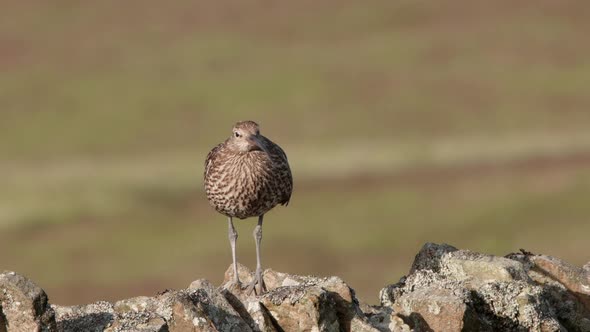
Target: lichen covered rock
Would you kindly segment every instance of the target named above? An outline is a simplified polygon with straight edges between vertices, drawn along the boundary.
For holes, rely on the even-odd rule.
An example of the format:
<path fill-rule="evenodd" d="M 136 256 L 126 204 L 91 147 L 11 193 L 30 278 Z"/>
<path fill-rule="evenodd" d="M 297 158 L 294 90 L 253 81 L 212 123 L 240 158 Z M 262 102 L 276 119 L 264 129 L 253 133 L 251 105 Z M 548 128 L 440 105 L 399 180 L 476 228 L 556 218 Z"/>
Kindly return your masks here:
<path fill-rule="evenodd" d="M 50 306 L 44 292 L 31 281 L 13 272 L 0 273 L 0 332 L 41 331 L 173 332 L 186 331 L 200 332 L 233 331 L 275 332 L 284 331 L 337 331 L 382 332 L 442 331 L 590 331 L 590 263 L 580 268 L 553 257 L 522 252 L 501 257 L 482 254 L 443 245 L 429 243 L 417 254 L 408 275 L 382 289 L 380 293 L 381 305 L 373 306 L 362 303 L 356 298 L 354 290 L 338 277 L 322 277 L 292 275 L 267 269 L 263 274 L 268 290 L 264 295 L 248 294 L 241 288 L 229 283 L 233 278 L 233 268 L 227 270 L 223 284 L 218 287 L 203 279 L 196 280 L 186 289 L 165 291 L 153 296 L 141 296 L 112 303 L 102 302 L 77 306 Z M 239 264 L 238 273 L 244 285 L 252 280 L 253 272 Z"/>
<path fill-rule="evenodd" d="M 55 313 L 48 303 L 48 299 L 46 294 L 43 290 L 30 280 L 23 276 L 14 272 L 6 271 L 0 274 L 0 331 L 14 332 L 45 331 L 56 331 Z"/>
<path fill-rule="evenodd" d="M 513 254 L 503 257 L 493 256 L 462 250 L 446 245 L 426 244 L 417 255 L 409 275 L 398 282 L 384 288 L 380 294 L 382 305 L 391 308 L 413 328 L 419 330 L 450 331 L 461 330 L 496 331 L 590 331 L 590 327 L 587 323 L 589 315 L 585 307 L 585 302 L 580 293 L 584 286 L 583 269 L 564 265 L 561 261 L 527 253 Z M 550 270 L 559 277 L 549 277 L 547 272 L 539 273 L 539 265 L 544 266 L 544 271 Z"/>

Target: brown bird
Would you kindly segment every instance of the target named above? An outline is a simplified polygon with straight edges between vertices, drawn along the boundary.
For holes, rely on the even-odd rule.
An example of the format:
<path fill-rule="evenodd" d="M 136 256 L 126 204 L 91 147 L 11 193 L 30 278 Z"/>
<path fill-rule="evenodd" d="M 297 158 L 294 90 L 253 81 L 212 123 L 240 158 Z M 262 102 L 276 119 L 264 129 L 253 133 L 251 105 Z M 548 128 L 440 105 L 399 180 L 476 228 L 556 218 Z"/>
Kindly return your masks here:
<path fill-rule="evenodd" d="M 236 217 L 242 219 L 253 217 L 258 217 L 258 223 L 253 232 L 256 245 L 257 262 L 255 279 L 246 287 L 248 295 L 259 285 L 258 294 L 264 293 L 266 289 L 262 276 L 260 248 L 262 236 L 262 226 L 264 214 L 279 204 L 288 205 L 292 193 L 293 181 L 286 154 L 279 146 L 260 134 L 259 125 L 252 121 L 243 121 L 235 124 L 230 137 L 210 151 L 205 161 L 204 184 L 208 201 L 218 212 L 228 217 L 229 237 L 232 254 L 234 277 L 233 283 L 240 286 L 237 268 L 236 251 L 236 240 L 238 235 L 234 227 L 232 218 Z"/>

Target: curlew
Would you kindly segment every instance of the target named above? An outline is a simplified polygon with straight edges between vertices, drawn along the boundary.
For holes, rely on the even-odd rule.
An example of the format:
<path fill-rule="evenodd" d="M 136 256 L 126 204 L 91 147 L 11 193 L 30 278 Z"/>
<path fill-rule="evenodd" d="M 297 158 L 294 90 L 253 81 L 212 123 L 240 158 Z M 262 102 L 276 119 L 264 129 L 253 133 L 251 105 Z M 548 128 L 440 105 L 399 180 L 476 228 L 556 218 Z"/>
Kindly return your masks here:
<path fill-rule="evenodd" d="M 258 217 L 258 222 L 253 233 L 255 239 L 257 262 L 255 277 L 245 290 L 250 294 L 258 287 L 257 293 L 262 295 L 266 290 L 262 275 L 260 247 L 262 238 L 262 226 L 264 214 L 279 204 L 288 205 L 291 196 L 293 185 L 292 177 L 286 154 L 279 146 L 267 138 L 261 135 L 258 124 L 252 121 L 243 121 L 235 124 L 230 137 L 210 151 L 205 161 L 204 184 L 207 198 L 210 205 L 214 207 L 216 211 L 228 217 L 229 238 L 231 249 L 234 275 L 233 283 L 241 287 L 237 269 L 236 250 L 236 240 L 238 236 L 233 223 L 233 218 L 245 219 L 251 217 Z"/>

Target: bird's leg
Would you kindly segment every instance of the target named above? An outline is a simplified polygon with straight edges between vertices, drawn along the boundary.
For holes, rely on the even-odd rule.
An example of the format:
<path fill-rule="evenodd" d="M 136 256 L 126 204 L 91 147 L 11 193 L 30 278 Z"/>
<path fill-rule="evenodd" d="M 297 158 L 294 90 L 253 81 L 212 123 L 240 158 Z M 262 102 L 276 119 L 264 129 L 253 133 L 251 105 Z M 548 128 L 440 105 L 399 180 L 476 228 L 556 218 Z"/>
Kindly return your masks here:
<path fill-rule="evenodd" d="M 249 296 L 256 287 L 257 283 L 259 287 L 256 293 L 260 295 L 266 292 L 266 287 L 263 280 L 261 262 L 260 247 L 262 236 L 262 231 L 263 215 L 259 216 L 258 223 L 254 230 L 253 234 L 256 242 L 256 246 L 257 264 L 256 268 L 255 277 L 249 285 L 247 289 L 247 293 Z"/>
<path fill-rule="evenodd" d="M 228 217 L 228 235 L 230 243 L 232 254 L 232 258 L 234 275 L 233 282 L 236 286 L 241 287 L 239 279 L 238 272 L 236 256 L 236 241 L 238 237 L 238 234 L 233 224 L 232 217 Z"/>

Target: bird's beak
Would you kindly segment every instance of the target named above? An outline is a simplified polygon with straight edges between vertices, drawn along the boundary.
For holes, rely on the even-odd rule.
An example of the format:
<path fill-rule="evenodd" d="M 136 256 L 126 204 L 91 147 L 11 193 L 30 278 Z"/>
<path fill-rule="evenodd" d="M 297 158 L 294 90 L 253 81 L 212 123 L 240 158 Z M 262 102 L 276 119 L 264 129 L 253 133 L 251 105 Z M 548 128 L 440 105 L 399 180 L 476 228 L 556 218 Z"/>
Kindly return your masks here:
<path fill-rule="evenodd" d="M 268 151 L 264 146 L 261 140 L 256 136 L 250 136 L 248 139 L 249 144 L 250 142 L 250 151 L 252 151 L 257 150 L 262 151 L 268 154 Z"/>

